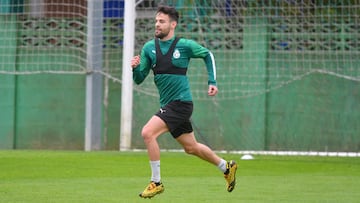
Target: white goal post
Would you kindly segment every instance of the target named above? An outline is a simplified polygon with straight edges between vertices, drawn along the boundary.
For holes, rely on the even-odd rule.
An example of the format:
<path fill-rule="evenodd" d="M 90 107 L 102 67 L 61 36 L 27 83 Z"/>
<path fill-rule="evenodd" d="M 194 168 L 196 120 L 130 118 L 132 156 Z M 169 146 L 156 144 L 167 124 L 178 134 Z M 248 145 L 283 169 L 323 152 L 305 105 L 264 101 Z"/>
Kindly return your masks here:
<path fill-rule="evenodd" d="M 133 87 L 132 74 L 131 65 L 131 59 L 134 54 L 135 23 L 136 14 L 135 11 L 135 1 L 125 1 L 124 14 L 124 19 L 123 52 L 123 56 L 122 83 L 121 106 L 120 141 L 120 151 L 129 150 L 131 147 L 132 128 L 133 94 L 132 95 Z"/>

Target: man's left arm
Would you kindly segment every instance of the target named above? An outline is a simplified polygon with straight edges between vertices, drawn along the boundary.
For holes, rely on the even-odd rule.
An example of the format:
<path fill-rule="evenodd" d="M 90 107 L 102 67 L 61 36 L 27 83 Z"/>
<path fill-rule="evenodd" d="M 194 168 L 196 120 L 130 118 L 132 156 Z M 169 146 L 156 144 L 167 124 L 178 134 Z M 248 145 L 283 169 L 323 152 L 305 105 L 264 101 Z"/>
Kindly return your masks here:
<path fill-rule="evenodd" d="M 208 74 L 208 85 L 212 85 L 216 86 L 216 69 L 215 60 L 213 55 L 209 50 L 208 53 L 209 54 L 204 57 L 204 60 Z"/>
<path fill-rule="evenodd" d="M 215 96 L 217 93 L 218 92 L 216 80 L 216 67 L 214 58 L 213 54 L 209 51 L 208 53 L 209 53 L 204 59 L 206 66 L 208 74 L 208 86 L 209 84 L 208 91 L 208 95 L 211 96 Z"/>
<path fill-rule="evenodd" d="M 215 96 L 218 92 L 216 78 L 216 68 L 214 56 L 211 51 L 210 51 L 196 42 L 191 40 L 189 40 L 189 46 L 191 50 L 191 57 L 194 58 L 203 58 L 203 59 L 205 63 L 208 75 L 208 95 L 211 96 Z"/>
<path fill-rule="evenodd" d="M 191 55 L 192 58 L 203 58 L 203 59 L 205 63 L 208 75 L 208 85 L 212 85 L 215 86 L 217 85 L 216 80 L 216 66 L 214 56 L 211 51 L 192 40 L 189 40 L 189 46 L 191 50 L 192 54 Z"/>

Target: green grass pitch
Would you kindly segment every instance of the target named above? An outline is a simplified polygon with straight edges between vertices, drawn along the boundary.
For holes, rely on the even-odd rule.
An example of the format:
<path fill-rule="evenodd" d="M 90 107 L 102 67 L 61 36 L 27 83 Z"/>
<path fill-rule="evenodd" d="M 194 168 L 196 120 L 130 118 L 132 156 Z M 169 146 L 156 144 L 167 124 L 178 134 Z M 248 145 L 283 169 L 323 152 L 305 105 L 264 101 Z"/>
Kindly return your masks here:
<path fill-rule="evenodd" d="M 135 202 L 162 202 L 166 203 L 187 202 L 280 202 L 301 202 L 312 203 L 325 202 L 343 203 L 360 202 L 360 158 L 281 156 L 255 156 L 255 160 L 240 160 L 241 155 L 231 154 L 220 154 L 223 158 L 236 160 L 239 165 L 237 176 L 237 186 L 231 194 L 226 191 L 225 182 L 219 170 L 215 167 L 195 157 L 177 152 L 163 152 L 161 162 L 162 177 L 165 188 L 165 192 L 151 199 L 141 199 L 138 195 L 149 182 L 150 172 L 147 156 L 145 152 L 119 152 L 109 151 L 93 152 L 71 151 L 25 151 L 19 150 L 9 151 L 0 151 L 0 201 L 5 203 L 18 202 L 52 202 L 73 202 L 77 203 L 118 202 L 130 203 Z"/>

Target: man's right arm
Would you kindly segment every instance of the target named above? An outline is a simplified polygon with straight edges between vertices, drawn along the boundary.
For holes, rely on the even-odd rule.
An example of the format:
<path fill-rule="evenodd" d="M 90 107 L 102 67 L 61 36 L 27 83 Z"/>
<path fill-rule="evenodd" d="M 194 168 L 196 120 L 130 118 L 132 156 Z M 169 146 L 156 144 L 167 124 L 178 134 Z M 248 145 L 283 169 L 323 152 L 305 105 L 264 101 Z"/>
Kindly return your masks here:
<path fill-rule="evenodd" d="M 133 72 L 133 79 L 136 84 L 139 84 L 143 82 L 149 73 L 150 69 L 149 60 L 146 56 L 146 54 L 143 47 L 141 54 L 141 55 L 134 56 L 131 62 L 131 64 Z"/>

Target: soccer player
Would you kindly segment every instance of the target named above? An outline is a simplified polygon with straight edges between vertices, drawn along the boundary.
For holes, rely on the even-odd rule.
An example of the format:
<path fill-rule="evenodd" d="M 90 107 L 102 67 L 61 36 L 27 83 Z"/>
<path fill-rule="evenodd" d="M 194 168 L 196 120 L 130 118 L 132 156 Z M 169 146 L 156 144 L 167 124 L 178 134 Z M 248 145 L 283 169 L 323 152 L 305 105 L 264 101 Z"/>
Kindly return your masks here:
<path fill-rule="evenodd" d="M 131 61 L 131 65 L 133 70 L 133 79 L 136 84 L 142 83 L 152 69 L 154 76 L 154 82 L 158 89 L 160 96 L 160 110 L 154 115 L 150 119 L 142 129 L 141 134 L 146 145 L 152 174 L 150 183 L 139 196 L 143 198 L 150 198 L 164 191 L 164 186 L 161 181 L 160 170 L 160 151 L 157 138 L 168 131 L 182 146 L 186 153 L 196 156 L 218 167 L 224 175 L 227 185 L 227 191 L 230 192 L 235 188 L 235 176 L 237 168 L 237 164 L 232 160 L 228 162 L 217 155 L 207 146 L 198 142 L 195 137 L 190 119 L 193 109 L 192 96 L 190 90 L 189 82 L 186 74 L 190 58 L 201 58 L 204 60 L 208 74 L 208 96 L 214 96 L 217 94 L 215 62 L 213 55 L 210 51 L 192 40 L 176 37 L 175 33 L 175 29 L 178 23 L 179 15 L 175 8 L 166 6 L 160 6 L 156 12 L 155 21 L 155 38 L 147 42 L 142 48 L 141 55 L 134 56 Z"/>

